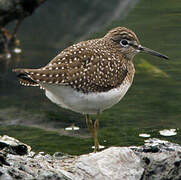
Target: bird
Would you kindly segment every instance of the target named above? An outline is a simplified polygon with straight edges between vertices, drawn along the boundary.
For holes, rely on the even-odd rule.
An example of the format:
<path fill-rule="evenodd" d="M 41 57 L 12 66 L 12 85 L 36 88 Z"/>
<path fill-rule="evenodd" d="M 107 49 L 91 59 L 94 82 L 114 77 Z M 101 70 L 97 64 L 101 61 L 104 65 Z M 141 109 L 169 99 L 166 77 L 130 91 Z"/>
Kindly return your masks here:
<path fill-rule="evenodd" d="M 46 97 L 59 106 L 85 115 L 86 123 L 91 135 L 94 140 L 94 152 L 98 152 L 99 148 L 98 134 L 100 114 L 105 110 L 110 108 L 122 99 L 132 84 L 135 72 L 133 59 L 135 55 L 141 52 L 156 56 L 165 59 L 169 57 L 158 52 L 141 45 L 135 33 L 131 30 L 125 27 L 116 27 L 107 32 L 103 37 L 80 42 L 72 45 L 62 51 L 45 66 L 37 69 L 25 69 L 19 68 L 12 70 L 17 73 L 17 76 L 21 84 L 25 86 L 38 86 L 44 89 Z M 96 115 L 94 123 L 91 118 L 92 113 Z"/>

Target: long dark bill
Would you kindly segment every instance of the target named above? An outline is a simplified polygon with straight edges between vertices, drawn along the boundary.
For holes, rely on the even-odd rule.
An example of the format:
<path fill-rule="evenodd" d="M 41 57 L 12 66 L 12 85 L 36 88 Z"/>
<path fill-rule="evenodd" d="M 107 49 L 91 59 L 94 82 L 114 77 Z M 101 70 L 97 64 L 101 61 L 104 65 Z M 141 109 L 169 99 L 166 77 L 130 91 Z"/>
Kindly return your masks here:
<path fill-rule="evenodd" d="M 168 56 L 164 55 L 160 53 L 150 49 L 142 46 L 141 45 L 138 47 L 138 51 L 139 49 L 141 53 L 142 52 L 152 55 L 160 57 L 160 58 L 169 59 Z"/>

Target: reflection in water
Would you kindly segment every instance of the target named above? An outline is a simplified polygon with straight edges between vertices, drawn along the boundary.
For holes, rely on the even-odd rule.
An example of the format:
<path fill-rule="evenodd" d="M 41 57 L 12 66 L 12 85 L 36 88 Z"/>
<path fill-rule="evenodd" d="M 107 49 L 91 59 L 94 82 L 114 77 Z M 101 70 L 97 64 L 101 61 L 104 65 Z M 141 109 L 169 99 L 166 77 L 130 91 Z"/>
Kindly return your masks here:
<path fill-rule="evenodd" d="M 1 58 L 0 56 L 0 76 L 2 76 L 8 73 L 9 73 L 9 70 L 10 72 L 15 65 L 16 67 L 16 64 L 18 64 L 20 60 L 20 56 L 21 50 L 20 48 L 14 48 L 13 52 L 14 51 L 15 52 L 10 53 L 8 52 L 7 54 L 3 54 Z"/>
<path fill-rule="evenodd" d="M 150 134 L 139 134 L 140 137 L 145 137 L 146 138 L 150 137 Z"/>
<path fill-rule="evenodd" d="M 17 39 L 16 34 L 16 30 L 14 30 L 12 34 L 6 29 L 4 28 L 0 28 L 0 76 L 1 78 L 9 72 L 7 71 L 11 71 L 12 67 L 13 67 L 20 61 L 20 57 L 21 49 L 19 48 L 20 44 L 20 41 Z"/>
<path fill-rule="evenodd" d="M 102 149 L 107 148 L 105 146 L 101 145 L 99 145 L 99 149 Z M 95 146 L 92 146 L 92 149 L 95 149 Z"/>
<path fill-rule="evenodd" d="M 165 136 L 175 136 L 177 134 L 176 129 L 163 129 L 165 130 L 161 130 L 159 131 L 160 135 Z"/>
<path fill-rule="evenodd" d="M 80 129 L 79 127 L 75 126 L 74 122 L 71 126 L 65 128 L 66 131 L 76 131 Z"/>

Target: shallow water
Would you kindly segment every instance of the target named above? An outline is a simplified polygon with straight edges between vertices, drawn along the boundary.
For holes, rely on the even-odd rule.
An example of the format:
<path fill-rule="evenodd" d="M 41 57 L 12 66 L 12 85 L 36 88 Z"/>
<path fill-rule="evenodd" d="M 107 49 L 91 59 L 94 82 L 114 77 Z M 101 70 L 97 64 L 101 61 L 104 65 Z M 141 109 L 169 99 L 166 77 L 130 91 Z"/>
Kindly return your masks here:
<path fill-rule="evenodd" d="M 181 96 L 181 83 L 180 79 L 181 75 L 181 55 L 180 51 L 181 47 L 180 43 L 181 39 L 180 33 L 181 27 L 180 18 L 181 20 L 181 2 L 177 0 L 174 3 L 169 0 L 147 1 L 141 0 L 125 19 L 112 22 L 109 26 L 105 26 L 99 27 L 95 34 L 91 34 L 87 37 L 101 37 L 107 30 L 117 26 L 125 26 L 133 30 L 138 36 L 141 43 L 145 46 L 161 52 L 169 56 L 170 60 L 168 61 L 147 55 L 140 54 L 135 57 L 136 74 L 133 85 L 121 102 L 103 113 L 100 120 L 100 144 L 106 146 L 120 146 L 137 145 L 142 144 L 146 137 L 140 137 L 139 134 L 148 134 L 152 137 L 160 138 L 181 144 L 181 133 L 179 129 L 181 128 L 181 112 L 180 108 Z M 66 41 L 66 38 L 57 38 L 58 35 L 48 34 L 48 31 L 42 23 L 37 32 L 33 25 L 34 19 L 26 19 L 23 23 L 18 36 L 21 41 L 21 47 L 23 51 L 18 61 L 12 62 L 5 67 L 6 63 L 1 62 L 0 106 L 1 134 L 11 135 L 31 145 L 35 151 L 44 151 L 52 153 L 56 151 L 61 151 L 73 154 L 79 154 L 91 151 L 92 139 L 88 138 L 89 133 L 86 127 L 84 117 L 81 115 L 58 107 L 50 102 L 45 96 L 42 90 L 32 87 L 28 88 L 19 85 L 14 73 L 11 73 L 11 69 L 15 67 L 27 67 L 36 68 L 44 65 L 62 49 L 67 45 L 71 44 L 71 40 Z M 165 129 L 176 129 L 177 134 L 173 136 L 161 136 L 159 131 Z M 64 131 L 64 128 L 73 124 L 80 127 L 80 131 L 72 132 Z M 62 29 L 61 33 L 66 33 L 66 29 Z M 76 41 L 76 33 L 72 42 Z M 39 128 L 42 128 L 50 131 L 45 131 Z M 37 128 L 30 128 L 30 126 L 37 127 Z M 28 30 L 31 26 L 33 30 Z M 69 29 L 70 34 L 73 29 Z M 82 38 L 77 33 L 78 38 Z M 35 13 L 32 18 L 35 18 Z M 36 19 L 36 26 L 38 24 Z"/>

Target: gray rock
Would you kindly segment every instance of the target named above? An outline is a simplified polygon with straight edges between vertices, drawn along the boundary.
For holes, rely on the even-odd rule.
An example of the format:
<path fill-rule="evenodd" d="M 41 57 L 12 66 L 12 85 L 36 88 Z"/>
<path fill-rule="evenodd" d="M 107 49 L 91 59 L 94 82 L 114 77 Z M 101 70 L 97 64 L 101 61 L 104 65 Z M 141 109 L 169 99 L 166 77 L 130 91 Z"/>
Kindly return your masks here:
<path fill-rule="evenodd" d="M 37 154 L 30 150 L 30 147 L 13 138 L 6 136 L 0 137 L 0 144 L 2 144 L 0 152 L 0 180 L 12 180 L 16 179 L 29 180 L 78 180 L 116 180 L 172 180 L 177 180 L 181 179 L 181 146 L 169 142 L 156 139 L 148 139 L 143 146 L 137 147 L 112 147 L 97 153 L 93 153 L 77 156 L 66 155 L 60 152 L 55 153 L 53 156 L 41 152 Z M 28 149 L 26 154 L 22 154 L 21 152 L 18 154 L 8 150 L 7 147 L 15 147 L 20 145 L 23 144 Z"/>
<path fill-rule="evenodd" d="M 144 170 L 141 166 L 140 158 L 137 156 L 135 154 L 130 148 L 125 147 L 119 148 L 121 147 L 112 147 L 97 153 L 93 153 L 85 155 L 80 156 L 75 165 L 76 167 L 75 180 L 84 180 L 82 179 L 93 180 L 91 179 L 99 180 L 103 179 L 108 180 L 113 179 L 117 180 L 121 179 L 128 180 L 136 180 L 140 179 L 142 175 Z"/>
<path fill-rule="evenodd" d="M 144 167 L 144 172 L 141 180 L 180 180 L 181 178 L 181 148 L 178 144 L 170 143 L 170 142 L 157 139 L 150 139 L 145 141 L 145 145 L 140 147 L 134 147 L 132 148 L 139 157 L 141 158 L 142 162 L 142 167 Z"/>
<path fill-rule="evenodd" d="M 14 154 L 23 155 L 27 154 L 31 151 L 31 147 L 27 145 L 12 137 L 10 137 L 6 135 L 2 136 L 0 136 L 0 148 L 5 150 L 9 152 L 10 153 Z"/>

